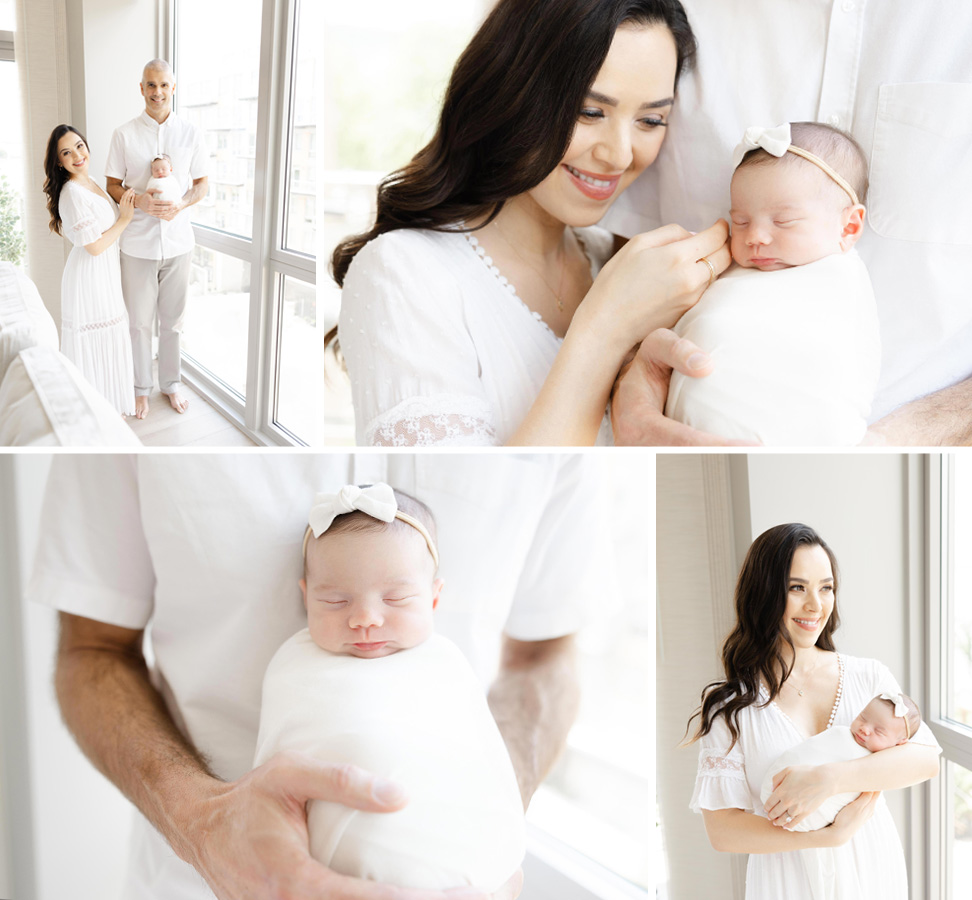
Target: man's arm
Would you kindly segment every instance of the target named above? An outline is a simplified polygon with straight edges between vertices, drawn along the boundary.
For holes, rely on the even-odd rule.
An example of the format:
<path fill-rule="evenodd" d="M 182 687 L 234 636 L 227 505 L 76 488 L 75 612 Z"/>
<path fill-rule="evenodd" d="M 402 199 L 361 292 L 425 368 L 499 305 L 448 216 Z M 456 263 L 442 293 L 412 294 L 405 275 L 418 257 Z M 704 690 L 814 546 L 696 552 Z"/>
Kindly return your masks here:
<path fill-rule="evenodd" d="M 870 445 L 905 446 L 972 446 L 972 377 L 961 382 L 903 405 L 870 426 L 863 443 Z"/>
<path fill-rule="evenodd" d="M 203 177 L 192 180 L 194 181 L 183 197 L 179 204 L 169 204 L 172 207 L 158 217 L 168 220 L 174 219 L 178 214 L 188 207 L 197 203 L 204 199 L 208 192 L 208 177 Z"/>
<path fill-rule="evenodd" d="M 489 705 L 510 753 L 525 808 L 542 780 L 549 772 L 565 745 L 568 732 L 576 717 L 579 701 L 579 688 L 576 671 L 576 655 L 573 635 L 541 641 L 519 641 L 505 636 L 499 672 L 489 691 Z"/>
<path fill-rule="evenodd" d="M 177 855 L 197 869 L 220 900 L 300 900 L 323 897 L 346 900 L 487 900 L 483 892 L 419 891 L 366 882 L 336 874 L 309 857 L 305 805 L 312 798 L 327 799 L 363 810 L 385 812 L 401 808 L 407 801 L 398 787 L 352 766 L 330 766 L 296 754 L 279 754 L 264 765 L 234 782 L 224 782 L 211 773 L 204 758 L 178 731 L 159 694 L 150 683 L 142 649 L 143 631 L 112 626 L 62 612 L 55 685 L 64 720 L 86 755 L 140 810 L 170 844 Z M 512 881 L 498 897 L 514 897 L 520 883 Z"/>

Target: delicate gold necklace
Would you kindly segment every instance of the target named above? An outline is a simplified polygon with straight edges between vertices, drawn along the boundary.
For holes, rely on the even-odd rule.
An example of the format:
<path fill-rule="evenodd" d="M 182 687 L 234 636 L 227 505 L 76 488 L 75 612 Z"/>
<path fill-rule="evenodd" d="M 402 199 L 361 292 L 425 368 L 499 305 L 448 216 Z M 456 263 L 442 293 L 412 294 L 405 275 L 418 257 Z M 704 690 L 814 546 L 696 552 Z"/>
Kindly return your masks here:
<path fill-rule="evenodd" d="M 802 688 L 797 687 L 797 685 L 793 682 L 792 687 L 797 691 L 798 696 L 802 697 L 806 688 L 810 681 L 819 663 L 819 657 L 814 665 L 804 679 Z M 791 673 L 787 680 L 792 679 L 792 669 Z"/>
<path fill-rule="evenodd" d="M 500 235 L 521 261 L 537 274 L 554 297 L 558 310 L 562 313 L 566 312 L 562 298 L 563 287 L 566 270 L 567 252 L 565 246 L 561 246 L 561 270 L 557 291 L 553 288 L 542 272 L 521 254 L 514 243 L 509 240 L 499 225 L 498 220 L 494 220 L 493 224 Z"/>

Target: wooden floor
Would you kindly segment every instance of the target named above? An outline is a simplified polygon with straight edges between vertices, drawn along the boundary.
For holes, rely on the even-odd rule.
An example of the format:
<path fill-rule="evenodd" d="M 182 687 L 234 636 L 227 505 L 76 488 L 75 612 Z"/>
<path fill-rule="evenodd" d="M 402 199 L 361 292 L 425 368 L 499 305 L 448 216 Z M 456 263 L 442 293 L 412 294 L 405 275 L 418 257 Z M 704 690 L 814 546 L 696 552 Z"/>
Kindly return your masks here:
<path fill-rule="evenodd" d="M 127 423 L 145 446 L 187 447 L 192 446 L 224 446 L 229 447 L 258 446 L 226 418 L 201 395 L 184 382 L 180 392 L 189 402 L 189 408 L 182 414 L 177 413 L 171 406 L 166 396 L 156 389 L 151 393 L 147 418 L 141 420 L 131 417 L 126 418 Z"/>

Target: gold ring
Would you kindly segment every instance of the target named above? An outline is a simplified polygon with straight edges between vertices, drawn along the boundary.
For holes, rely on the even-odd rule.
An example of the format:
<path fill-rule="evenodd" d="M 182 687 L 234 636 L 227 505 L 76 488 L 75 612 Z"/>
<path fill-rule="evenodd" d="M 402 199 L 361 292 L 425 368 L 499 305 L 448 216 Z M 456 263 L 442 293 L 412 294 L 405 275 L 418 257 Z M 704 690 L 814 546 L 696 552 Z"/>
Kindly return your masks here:
<path fill-rule="evenodd" d="M 704 264 L 709 268 L 710 275 L 707 287 L 710 287 L 716 279 L 716 274 L 713 264 L 704 256 L 696 261 Z"/>

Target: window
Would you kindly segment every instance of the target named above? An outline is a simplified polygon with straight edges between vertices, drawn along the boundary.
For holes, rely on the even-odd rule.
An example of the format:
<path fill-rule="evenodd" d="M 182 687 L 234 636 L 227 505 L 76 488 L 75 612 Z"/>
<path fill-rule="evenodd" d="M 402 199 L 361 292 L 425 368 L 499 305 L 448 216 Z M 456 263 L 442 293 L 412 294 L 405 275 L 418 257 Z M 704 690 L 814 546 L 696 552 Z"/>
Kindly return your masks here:
<path fill-rule="evenodd" d="M 26 247 L 23 229 L 23 212 L 24 178 L 22 164 L 23 138 L 19 99 L 20 95 L 17 69 L 14 59 L 14 37 L 15 21 L 13 0 L 0 0 L 0 119 L 4 124 L 0 137 L 0 261 L 7 261 L 19 265 L 25 261 Z"/>
<path fill-rule="evenodd" d="M 972 545 L 972 456 L 931 456 L 929 478 L 931 501 L 929 545 L 932 565 L 929 642 L 930 701 L 927 720 L 944 749 L 941 777 L 933 790 L 930 808 L 932 878 L 931 895 L 953 900 L 965 895 L 965 887 L 972 878 L 972 559 L 967 548 Z"/>
<path fill-rule="evenodd" d="M 315 106 L 320 89 L 317 5 L 307 0 L 241 0 L 229 11 L 222 0 L 169 0 L 168 34 L 176 76 L 175 110 L 200 128 L 210 156 L 209 192 L 205 200 L 191 208 L 196 237 L 184 338 L 187 374 L 196 386 L 262 443 L 318 443 L 319 423 L 307 411 L 306 395 L 322 380 L 313 367 L 320 354 L 313 299 L 316 279 Z"/>
<path fill-rule="evenodd" d="M 636 458 L 615 461 L 608 473 L 617 587 L 605 580 L 605 596 L 598 598 L 596 615 L 590 617 L 579 637 L 582 700 L 580 713 L 568 739 L 567 751 L 532 800 L 526 821 L 544 833 L 533 840 L 532 852 L 544 855 L 552 840 L 571 851 L 560 854 L 566 860 L 581 854 L 588 860 L 583 866 L 601 883 L 616 884 L 609 896 L 644 897 L 655 887 L 656 871 L 649 849 L 655 839 L 654 716 L 654 608 L 645 598 L 655 574 L 644 543 L 643 506 L 624 501 L 625 497 L 653 498 L 653 472 L 645 473 L 643 462 Z"/>

